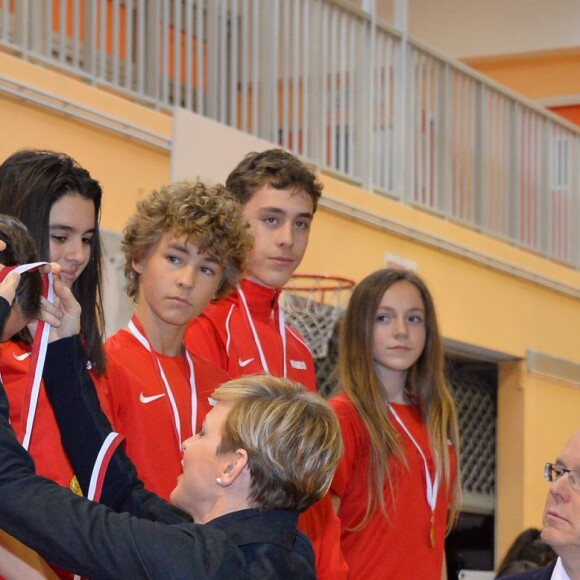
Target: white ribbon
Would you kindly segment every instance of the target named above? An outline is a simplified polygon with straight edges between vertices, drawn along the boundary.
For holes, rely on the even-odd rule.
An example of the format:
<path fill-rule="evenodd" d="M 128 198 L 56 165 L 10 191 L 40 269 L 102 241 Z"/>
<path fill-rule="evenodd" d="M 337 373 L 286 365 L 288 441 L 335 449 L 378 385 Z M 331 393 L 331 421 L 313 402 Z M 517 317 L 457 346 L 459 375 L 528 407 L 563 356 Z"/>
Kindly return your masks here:
<path fill-rule="evenodd" d="M 238 291 L 244 308 L 246 318 L 251 329 L 254 341 L 258 351 L 262 367 L 265 373 L 271 374 L 268 365 L 262 346 L 261 342 L 254 324 L 252 316 L 244 293 L 242 289 L 238 287 Z M 283 377 L 287 378 L 287 346 L 286 329 L 284 315 L 282 308 L 278 307 L 278 320 L 279 332 L 281 337 L 283 354 Z"/>
<path fill-rule="evenodd" d="M 389 404 L 389 410 L 408 436 L 419 452 L 423 460 L 426 480 L 426 496 L 427 502 L 431 510 L 432 514 L 434 514 L 436 506 L 439 484 L 439 474 L 436 469 L 434 481 L 432 479 L 429 470 L 427 460 L 423 451 L 409 430 L 393 407 Z"/>
<path fill-rule="evenodd" d="M 38 349 L 38 357 L 36 366 L 34 370 L 34 374 L 24 436 L 22 442 L 22 446 L 27 450 L 29 449 L 35 418 L 38 402 L 44 364 L 46 356 L 47 347 L 50 330 L 50 325 L 44 324 Z M 21 274 L 38 268 L 48 263 L 43 261 L 16 266 L 12 271 Z M 54 303 L 53 280 L 53 275 L 50 271 L 48 274 L 48 294 L 47 298 L 49 302 Z"/>
<path fill-rule="evenodd" d="M 152 349 L 148 340 L 131 320 L 128 325 L 129 330 L 144 347 L 148 351 L 149 351 L 156 360 L 161 378 L 167 395 L 169 399 L 174 419 L 174 424 L 176 431 L 178 448 L 181 453 L 182 447 L 181 423 L 177 404 L 174 395 L 159 359 Z M 195 434 L 196 430 L 197 404 L 196 385 L 194 367 L 193 362 L 189 353 L 186 348 L 185 353 L 190 372 L 189 378 L 191 395 L 191 407 L 192 411 L 191 416 L 192 430 L 192 434 Z"/>

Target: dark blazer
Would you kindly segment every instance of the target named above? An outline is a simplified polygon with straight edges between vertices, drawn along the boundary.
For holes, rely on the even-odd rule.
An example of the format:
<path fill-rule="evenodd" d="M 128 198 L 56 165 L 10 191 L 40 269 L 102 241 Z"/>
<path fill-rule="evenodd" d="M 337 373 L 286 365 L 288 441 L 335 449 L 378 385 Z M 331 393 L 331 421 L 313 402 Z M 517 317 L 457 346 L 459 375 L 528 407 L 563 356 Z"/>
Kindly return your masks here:
<path fill-rule="evenodd" d="M 548 566 L 528 571 L 522 573 L 507 577 L 511 580 L 550 580 L 551 576 L 556 564 L 556 560 L 555 562 Z"/>
<path fill-rule="evenodd" d="M 258 578 L 315 579 L 314 554 L 308 538 L 296 530 L 298 514 L 293 511 L 248 509 L 228 514 L 203 525 L 193 523 L 190 517 L 143 488 L 133 465 L 119 448 L 108 470 L 101 499 L 113 508 L 91 502 L 50 481 L 35 475 L 33 461 L 17 440 L 8 420 L 8 399 L 0 382 L 0 527 L 38 552 L 50 562 L 93 580 L 126 578 L 137 579 L 245 579 Z M 81 484 L 86 490 L 95 455 L 110 428 L 100 409 L 94 388 L 86 370 L 86 362 L 80 340 L 76 337 L 50 344 L 44 376 L 47 393 L 54 395 L 53 404 L 57 417 L 65 426 L 62 435 L 67 451 L 72 451 L 71 460 Z M 10 309 L 7 301 L 0 297 L 0 331 Z"/>

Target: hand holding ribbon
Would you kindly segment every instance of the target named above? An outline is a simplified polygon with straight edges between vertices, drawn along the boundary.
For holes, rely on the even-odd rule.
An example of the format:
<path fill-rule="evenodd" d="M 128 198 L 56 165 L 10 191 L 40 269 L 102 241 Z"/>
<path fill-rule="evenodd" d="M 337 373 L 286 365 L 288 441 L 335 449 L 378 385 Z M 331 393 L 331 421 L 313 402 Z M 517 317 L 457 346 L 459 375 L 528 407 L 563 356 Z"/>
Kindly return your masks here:
<path fill-rule="evenodd" d="M 71 337 L 80 333 L 80 325 L 81 307 L 72 293 L 71 289 L 64 285 L 58 276 L 55 276 L 53 287 L 55 299 L 54 300 L 54 306 L 48 303 L 45 312 L 46 316 L 53 316 L 54 312 L 51 308 L 51 306 L 57 307 L 58 324 L 54 324 L 49 320 L 46 321 L 51 325 L 51 329 L 49 337 L 49 343 L 64 338 Z"/>
<path fill-rule="evenodd" d="M 39 323 L 43 322 L 53 327 L 57 327 L 61 324 L 60 319 L 64 316 L 53 294 L 52 301 L 47 298 L 44 294 L 41 298 L 40 310 L 36 318 L 28 323 L 27 327 L 32 337 L 35 336 L 37 327 Z M 52 262 L 44 264 L 41 268 L 41 272 L 46 276 L 52 274 L 52 285 L 54 288 L 54 281 L 59 272 L 60 266 L 56 263 Z M 45 290 L 43 293 L 49 294 Z"/>

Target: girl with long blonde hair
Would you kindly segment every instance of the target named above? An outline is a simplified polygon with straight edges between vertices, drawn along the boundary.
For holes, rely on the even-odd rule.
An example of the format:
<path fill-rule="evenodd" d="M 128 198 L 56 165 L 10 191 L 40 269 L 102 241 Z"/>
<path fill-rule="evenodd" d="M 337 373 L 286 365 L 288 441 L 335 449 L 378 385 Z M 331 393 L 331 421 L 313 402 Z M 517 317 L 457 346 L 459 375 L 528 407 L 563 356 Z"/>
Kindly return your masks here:
<path fill-rule="evenodd" d="M 341 325 L 339 353 L 340 392 L 330 401 L 339 418 L 345 447 L 345 452 L 332 486 L 333 499 L 342 525 L 341 544 L 352 578 L 440 580 L 445 569 L 444 539 L 457 514 L 460 494 L 459 445 L 456 409 L 444 376 L 443 351 L 432 297 L 424 282 L 413 272 L 385 268 L 370 275 L 359 283 L 354 290 Z"/>

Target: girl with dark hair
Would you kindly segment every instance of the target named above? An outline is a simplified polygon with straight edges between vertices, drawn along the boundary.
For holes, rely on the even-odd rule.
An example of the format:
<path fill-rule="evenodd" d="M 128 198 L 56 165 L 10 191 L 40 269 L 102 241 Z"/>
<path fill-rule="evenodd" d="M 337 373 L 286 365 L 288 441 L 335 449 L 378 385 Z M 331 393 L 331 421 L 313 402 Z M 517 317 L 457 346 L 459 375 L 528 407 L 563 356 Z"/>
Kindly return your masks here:
<path fill-rule="evenodd" d="M 0 166 L 0 213 L 15 216 L 23 222 L 34 240 L 41 260 L 57 262 L 61 267 L 61 279 L 72 291 L 82 308 L 81 333 L 89 359 L 96 374 L 102 374 L 105 367 L 103 344 L 104 319 L 103 314 L 101 277 L 102 255 L 99 231 L 102 191 L 98 182 L 72 158 L 63 153 L 38 150 L 22 150 L 11 155 Z"/>
<path fill-rule="evenodd" d="M 61 266 L 61 280 L 70 288 L 82 307 L 81 335 L 86 347 L 90 363 L 96 373 L 102 373 L 105 365 L 102 342 L 103 318 L 101 296 L 101 248 L 98 225 L 102 192 L 99 183 L 83 168 L 70 157 L 62 153 L 37 150 L 23 150 L 13 154 L 0 165 L 0 212 L 14 216 L 23 222 L 35 243 L 41 260 L 56 262 Z M 61 484 L 76 489 L 76 484 L 70 464 L 62 448 L 59 434 L 52 410 L 41 387 L 36 409 L 29 450 L 34 458 L 39 473 Z M 10 399 L 11 421 L 17 430 L 30 419 L 24 401 L 28 377 L 35 370 L 31 368 L 32 338 L 26 329 L 17 336 L 3 344 L 0 353 L 0 370 Z"/>
<path fill-rule="evenodd" d="M 105 359 L 103 347 L 103 314 L 101 292 L 101 246 L 99 231 L 102 191 L 98 182 L 72 158 L 63 153 L 31 149 L 19 151 L 7 158 L 0 166 L 0 213 L 14 216 L 23 222 L 34 242 L 41 260 L 59 263 L 61 270 L 61 280 L 72 292 L 82 307 L 80 334 L 86 348 L 89 364 L 97 375 L 105 371 Z M 0 370 L 10 402 L 10 421 L 18 433 L 28 433 L 24 443 L 34 459 L 38 473 L 80 494 L 80 489 L 72 468 L 62 446 L 57 424 L 42 382 L 35 408 L 29 405 L 29 381 L 35 370 L 31 334 L 25 329 L 3 344 L 0 350 Z M 73 577 L 64 572 L 56 571 L 62 577 Z M 14 550 L 9 541 L 8 550 Z M 34 557 L 26 555 L 27 562 Z"/>
<path fill-rule="evenodd" d="M 370 579 L 397 578 L 428 580 L 440 580 L 444 569 L 444 537 L 455 518 L 458 509 L 460 481 L 458 463 L 458 430 L 455 406 L 444 377 L 442 347 L 432 297 L 424 282 L 414 273 L 385 268 L 370 275 L 357 285 L 350 299 L 340 330 L 339 363 L 340 393 L 330 401 L 338 416 L 345 446 L 345 452 L 332 485 L 333 500 L 342 525 L 341 544 L 352 577 Z"/>

